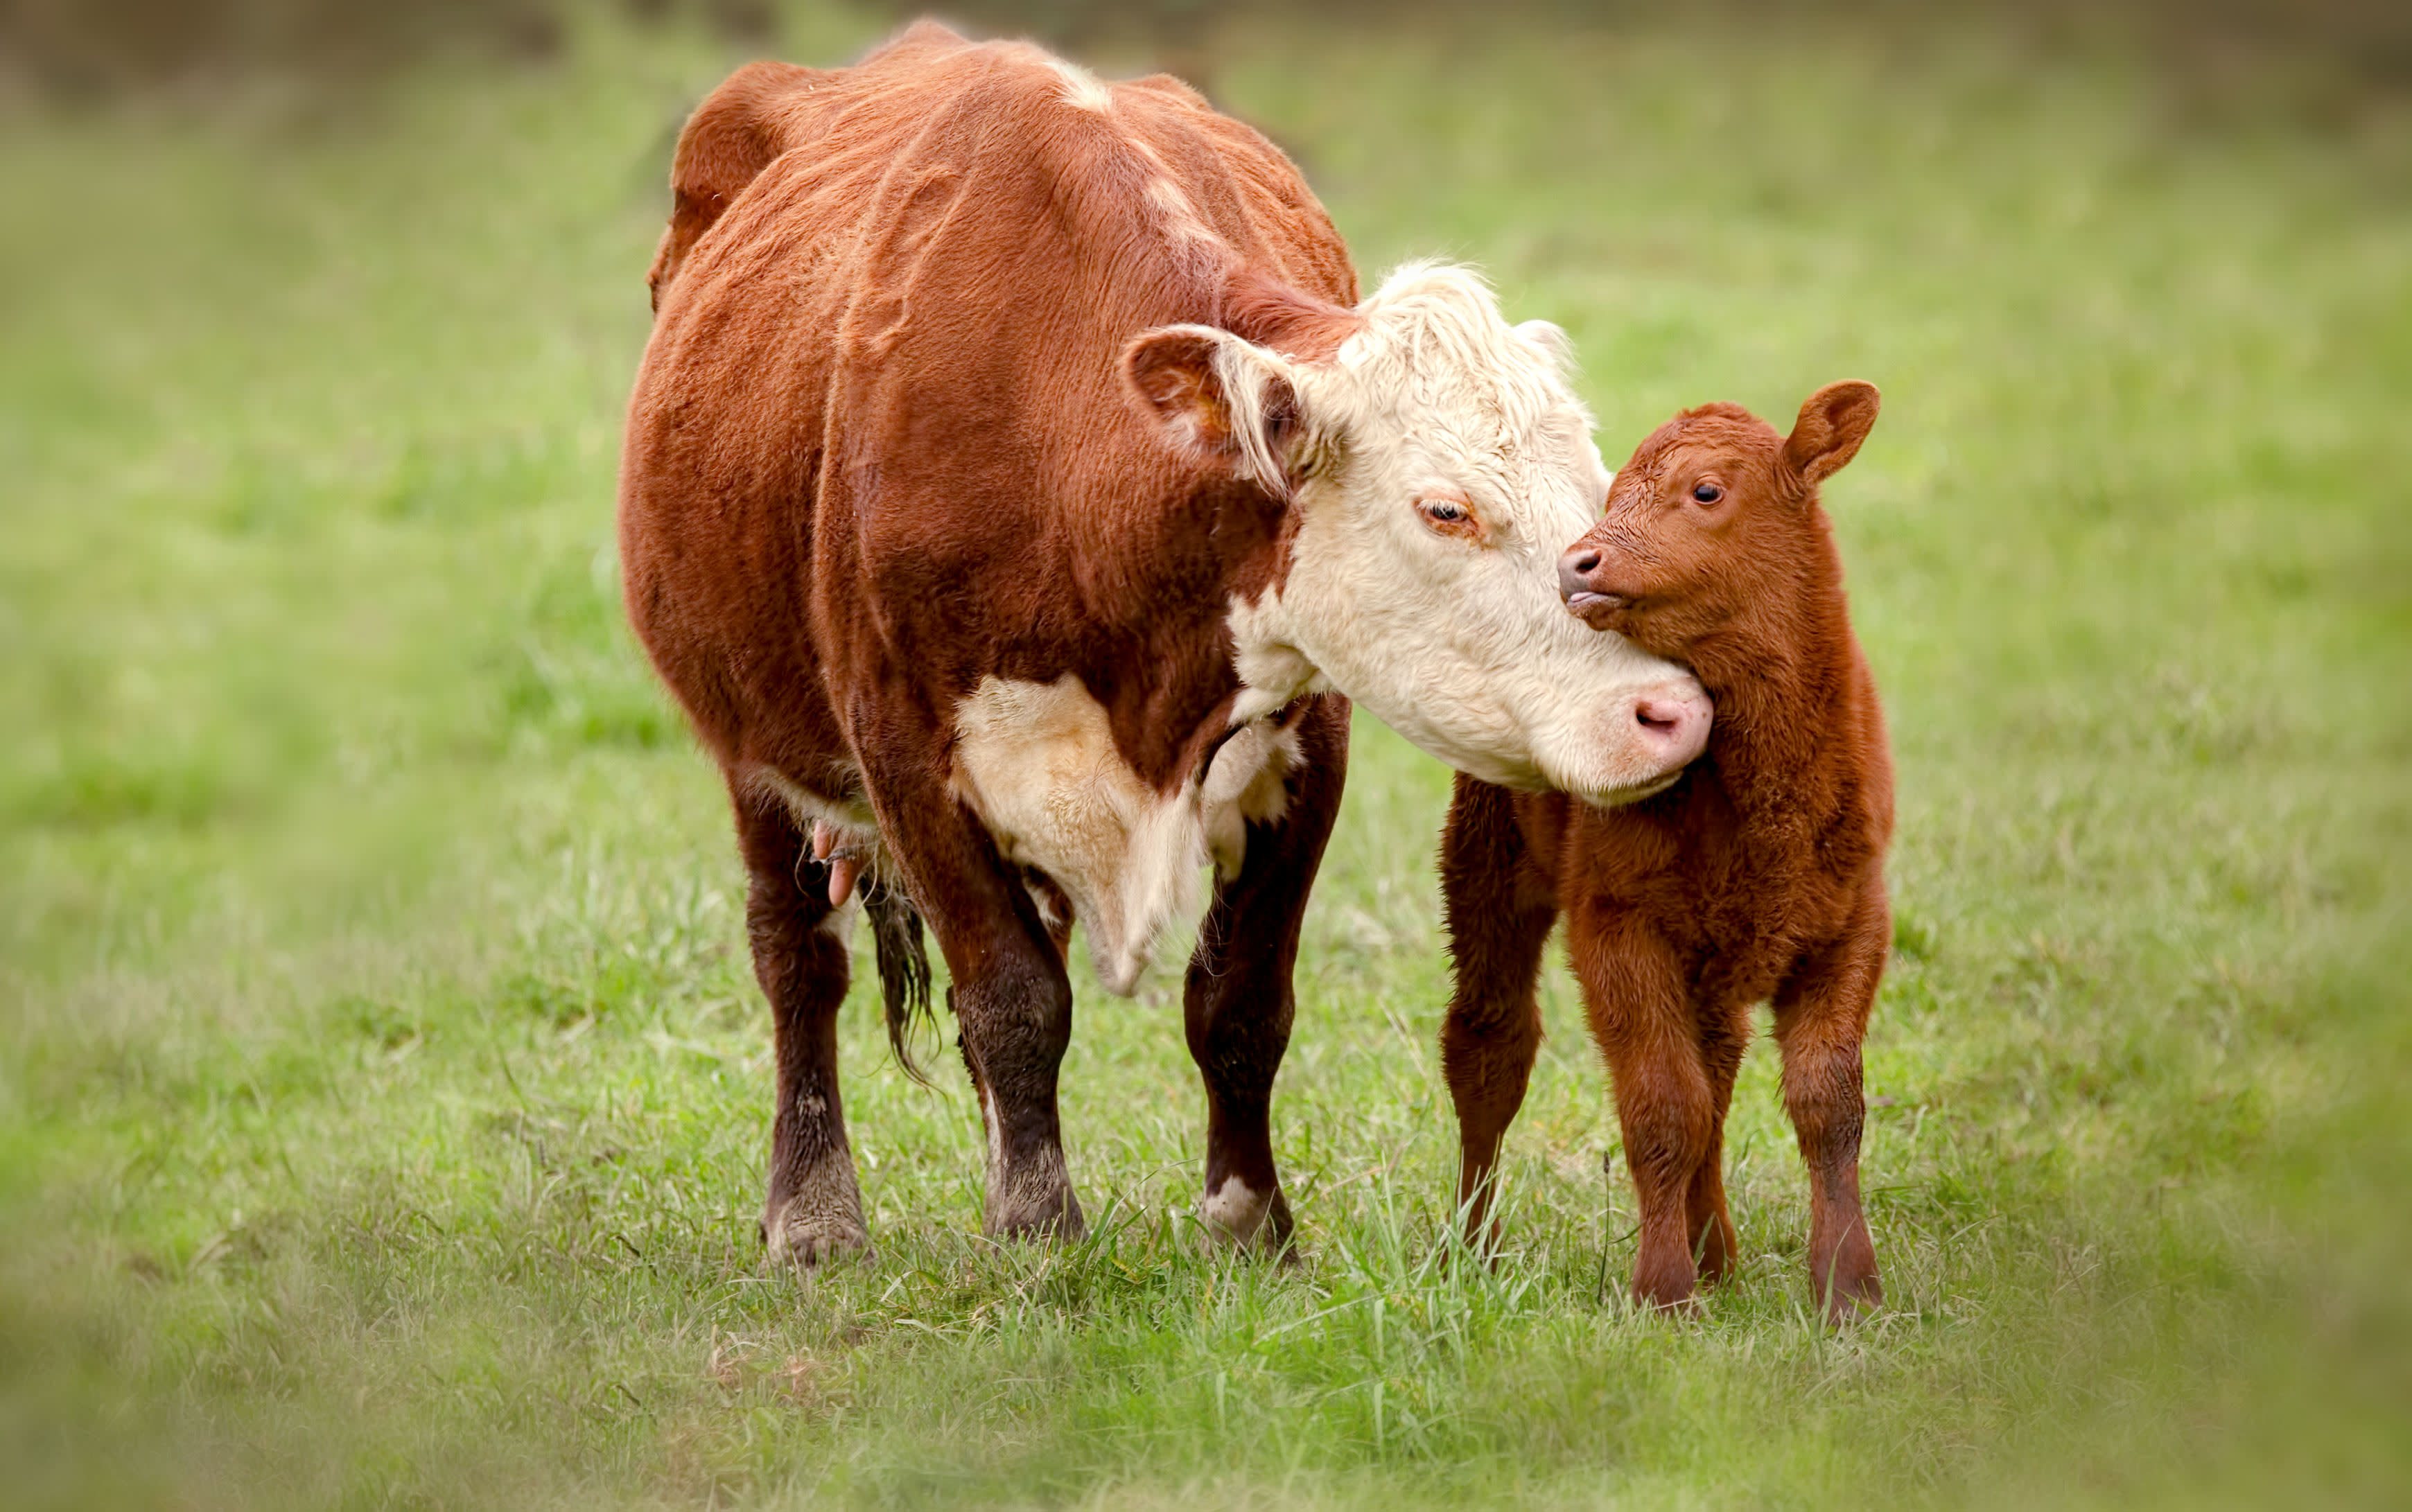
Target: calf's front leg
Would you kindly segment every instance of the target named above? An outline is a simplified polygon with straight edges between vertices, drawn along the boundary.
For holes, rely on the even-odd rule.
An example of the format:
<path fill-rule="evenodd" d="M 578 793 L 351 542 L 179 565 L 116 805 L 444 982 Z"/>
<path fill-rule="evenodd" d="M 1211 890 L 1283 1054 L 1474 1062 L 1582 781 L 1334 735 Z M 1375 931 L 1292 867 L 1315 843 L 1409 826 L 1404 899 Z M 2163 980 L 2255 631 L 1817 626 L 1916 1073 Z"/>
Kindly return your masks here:
<path fill-rule="evenodd" d="M 1632 1284 L 1633 1298 L 1641 1305 L 1672 1310 L 1697 1307 L 1699 1234 L 1693 1222 L 1691 1194 L 1702 1164 L 1716 1159 L 1714 1092 L 1697 1039 L 1684 975 L 1675 951 L 1611 902 L 1593 900 L 1577 904 L 1570 913 L 1570 953 L 1584 992 L 1591 1028 L 1610 1070 L 1624 1144 L 1640 1211 L 1640 1235 Z"/>
<path fill-rule="evenodd" d="M 1712 1095 L 1712 1121 L 1707 1154 L 1696 1168 L 1687 1194 L 1687 1217 L 1700 1277 L 1711 1284 L 1726 1280 L 1739 1261 L 1738 1242 L 1722 1181 L 1723 1141 L 1734 1087 L 1752 1029 L 1749 1006 L 1703 1003 L 1696 1032 Z"/>

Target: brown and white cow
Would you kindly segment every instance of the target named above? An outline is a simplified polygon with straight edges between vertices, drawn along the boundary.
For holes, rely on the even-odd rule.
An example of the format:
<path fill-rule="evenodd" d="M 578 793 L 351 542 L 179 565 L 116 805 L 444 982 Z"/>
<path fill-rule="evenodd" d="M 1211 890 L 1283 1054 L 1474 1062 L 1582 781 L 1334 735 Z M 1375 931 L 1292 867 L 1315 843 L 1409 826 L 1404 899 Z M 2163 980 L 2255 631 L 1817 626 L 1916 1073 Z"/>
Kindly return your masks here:
<path fill-rule="evenodd" d="M 848 984 L 841 903 L 861 874 L 895 1033 L 924 984 L 919 918 L 935 930 L 988 1136 L 986 1230 L 1078 1232 L 1082 1223 L 1061 1152 L 1055 1089 L 1073 1004 L 1063 954 L 1076 917 L 1104 985 L 1124 993 L 1212 864 L 1213 893 L 1186 983 L 1186 1034 L 1209 1096 L 1204 1220 L 1228 1240 L 1277 1242 L 1289 1226 L 1269 1145 L 1268 1097 L 1291 1024 L 1290 976 L 1303 903 L 1340 798 L 1350 697 L 1440 758 L 1503 785 L 1567 788 L 1605 801 L 1655 785 L 1700 749 L 1708 706 L 1690 676 L 1570 620 L 1554 587 L 1557 552 L 1594 518 L 1608 483 L 1552 328 L 1508 325 L 1483 284 L 1463 269 L 1410 266 L 1360 303 L 1344 243 L 1285 157 L 1169 77 L 1109 86 L 1026 44 L 975 45 L 925 22 L 851 69 L 750 65 L 699 108 L 677 146 L 674 214 L 652 274 L 658 318 L 631 401 L 622 474 L 621 535 L 627 611 L 653 659 L 726 774 L 750 883 L 748 930 L 777 1034 L 777 1105 L 764 1230 L 773 1251 L 809 1261 L 867 1242 L 839 1101 L 834 1016 Z"/>

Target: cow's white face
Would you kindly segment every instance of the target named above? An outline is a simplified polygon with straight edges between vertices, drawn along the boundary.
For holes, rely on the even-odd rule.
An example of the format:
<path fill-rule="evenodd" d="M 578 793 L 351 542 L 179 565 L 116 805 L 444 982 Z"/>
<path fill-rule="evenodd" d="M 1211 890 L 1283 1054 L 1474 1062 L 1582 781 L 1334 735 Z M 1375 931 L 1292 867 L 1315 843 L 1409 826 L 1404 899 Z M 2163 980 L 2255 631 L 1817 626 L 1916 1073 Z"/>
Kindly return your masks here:
<path fill-rule="evenodd" d="M 1172 328 L 1189 342 L 1212 341 L 1209 425 L 1221 425 L 1237 467 L 1290 492 L 1300 516 L 1286 580 L 1257 603 L 1233 605 L 1241 672 L 1267 707 L 1317 683 L 1337 688 L 1431 755 L 1474 776 L 1514 787 L 1557 787 L 1602 803 L 1627 800 L 1665 786 L 1705 745 L 1709 701 L 1689 673 L 1575 620 L 1559 597 L 1558 556 L 1596 520 L 1610 485 L 1583 409 L 1566 380 L 1564 335 L 1540 322 L 1511 328 L 1480 279 L 1463 269 L 1410 264 L 1358 308 L 1356 328 L 1327 360 L 1297 360 L 1208 327 Z M 1176 427 L 1189 410 L 1156 401 Z"/>

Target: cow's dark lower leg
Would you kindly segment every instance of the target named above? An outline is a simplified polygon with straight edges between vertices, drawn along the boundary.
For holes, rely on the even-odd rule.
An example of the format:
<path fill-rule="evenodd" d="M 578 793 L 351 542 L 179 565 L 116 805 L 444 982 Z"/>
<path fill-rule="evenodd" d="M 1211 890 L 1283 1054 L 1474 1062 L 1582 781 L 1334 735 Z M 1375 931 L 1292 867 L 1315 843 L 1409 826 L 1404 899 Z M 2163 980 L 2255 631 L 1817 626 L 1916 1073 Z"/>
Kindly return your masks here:
<path fill-rule="evenodd" d="M 846 942 L 833 931 L 826 866 L 810 859 L 805 836 L 777 800 L 731 783 L 742 855 L 748 872 L 747 925 L 757 977 L 772 1006 L 776 1061 L 776 1097 L 767 1196 L 760 1226 L 770 1255 L 813 1267 L 830 1256 L 864 1250 L 868 1238 L 844 1121 L 838 1077 L 836 1015 L 848 989 L 849 963 Z"/>
<path fill-rule="evenodd" d="M 994 1237 L 1080 1236 L 1085 1222 L 1069 1182 L 1062 1146 L 1058 1099 L 1058 1073 L 1071 1035 L 1072 996 L 1060 957 L 1032 949 L 1025 936 L 1022 950 L 994 950 L 976 976 L 959 976 L 949 994 L 961 1029 L 964 1058 L 978 1094 L 988 1144 L 983 1231 Z"/>
<path fill-rule="evenodd" d="M 1496 1160 L 1504 1135 L 1521 1108 L 1543 1032 L 1535 991 L 1546 942 L 1557 916 L 1554 894 L 1539 864 L 1528 859 L 1509 792 L 1460 774 L 1439 850 L 1443 903 L 1453 970 L 1453 990 L 1441 1034 L 1442 1063 L 1461 1129 L 1461 1168 L 1457 1195 L 1468 1242 L 1487 1250 L 1496 1244 L 1497 1224 L 1492 1213 Z"/>
<path fill-rule="evenodd" d="M 984 826 L 931 771 L 909 760 L 868 761 L 864 774 L 892 864 L 940 946 L 952 981 L 948 993 L 983 1120 L 987 1155 L 983 1229 L 992 1236 L 1080 1235 L 1084 1222 L 1066 1173 L 1057 1100 L 1058 1073 L 1072 1033 L 1072 996 L 1061 949 L 1024 875 L 1001 857 Z M 931 736 L 920 727 L 887 728 L 869 723 L 853 733 L 858 746 L 875 756 L 927 749 Z M 1038 891 L 1060 904 L 1051 884 Z"/>
<path fill-rule="evenodd" d="M 1272 1086 L 1287 1045 L 1294 1011 L 1292 978 L 1304 905 L 1337 810 L 1345 778 L 1348 707 L 1343 699 L 1323 697 L 1293 710 L 1301 758 L 1287 777 L 1279 817 L 1246 826 L 1244 854 L 1236 875 L 1220 877 L 1186 976 L 1184 1004 L 1187 1044 L 1204 1082 L 1208 1107 L 1206 1167 L 1199 1214 L 1209 1241 L 1278 1249 L 1288 1241 L 1292 1221 L 1272 1158 L 1269 1121 Z"/>

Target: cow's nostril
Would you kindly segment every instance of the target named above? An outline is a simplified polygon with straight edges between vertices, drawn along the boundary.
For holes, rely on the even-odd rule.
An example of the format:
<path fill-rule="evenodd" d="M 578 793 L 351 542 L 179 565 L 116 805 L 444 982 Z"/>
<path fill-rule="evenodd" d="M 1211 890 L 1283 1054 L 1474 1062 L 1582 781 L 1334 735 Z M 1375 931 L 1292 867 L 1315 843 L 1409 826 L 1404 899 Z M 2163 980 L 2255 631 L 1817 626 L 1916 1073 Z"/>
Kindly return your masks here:
<path fill-rule="evenodd" d="M 1599 565 L 1601 559 L 1599 551 L 1596 549 L 1581 550 L 1570 557 L 1566 565 L 1572 572 L 1581 575 L 1587 575 L 1596 570 Z"/>
<path fill-rule="evenodd" d="M 1677 712 L 1645 703 L 1636 707 L 1636 718 L 1640 725 L 1655 731 L 1671 731 L 1682 722 Z"/>

